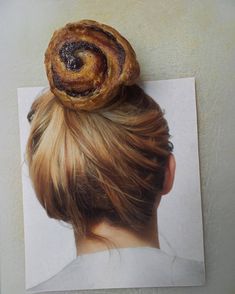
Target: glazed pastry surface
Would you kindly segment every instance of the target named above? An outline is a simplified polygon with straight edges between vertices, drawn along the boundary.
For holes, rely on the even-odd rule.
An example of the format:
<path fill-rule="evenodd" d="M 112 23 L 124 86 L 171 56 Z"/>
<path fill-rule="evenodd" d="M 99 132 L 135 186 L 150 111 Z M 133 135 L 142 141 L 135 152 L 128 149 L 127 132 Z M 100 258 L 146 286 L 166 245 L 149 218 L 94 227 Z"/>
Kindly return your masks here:
<path fill-rule="evenodd" d="M 118 94 L 122 86 L 134 84 L 138 78 L 140 71 L 138 62 L 134 51 L 129 42 L 117 31 L 111 27 L 91 20 L 82 20 L 82 21 L 68 24 L 64 27 L 54 32 L 45 54 L 45 62 L 46 70 L 51 90 L 56 97 L 67 107 L 78 110 L 92 110 L 100 108 L 109 102 L 112 98 Z"/>

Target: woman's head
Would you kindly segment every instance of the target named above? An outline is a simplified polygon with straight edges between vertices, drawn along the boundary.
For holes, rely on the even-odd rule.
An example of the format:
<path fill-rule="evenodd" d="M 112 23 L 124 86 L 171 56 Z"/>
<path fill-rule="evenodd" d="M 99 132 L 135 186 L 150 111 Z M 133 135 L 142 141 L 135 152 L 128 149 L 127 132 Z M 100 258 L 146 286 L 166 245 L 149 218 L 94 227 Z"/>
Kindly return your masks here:
<path fill-rule="evenodd" d="M 137 85 L 126 87 L 122 98 L 117 100 L 113 104 L 93 112 L 81 111 L 74 111 L 64 107 L 49 90 L 36 99 L 32 106 L 30 114 L 32 115 L 31 128 L 27 146 L 27 158 L 30 174 L 37 197 L 49 216 L 72 224 L 79 234 L 89 234 L 92 225 L 104 219 L 112 224 L 127 227 L 136 231 L 141 231 L 148 223 L 152 215 L 155 201 L 160 195 L 163 188 L 164 179 L 168 157 L 172 150 L 167 123 L 160 108 L 156 102 L 142 91 Z"/>
<path fill-rule="evenodd" d="M 57 33 L 53 36 L 52 43 L 48 48 L 46 56 L 46 66 L 50 68 L 49 78 L 51 89 L 39 96 L 34 102 L 27 118 L 32 123 L 27 145 L 27 158 L 30 174 L 37 197 L 49 216 L 72 224 L 76 236 L 96 237 L 92 232 L 92 227 L 102 221 L 106 221 L 112 225 L 124 227 L 136 232 L 142 232 L 151 220 L 154 213 L 154 207 L 160 196 L 166 192 L 165 177 L 168 166 L 168 160 L 173 148 L 169 140 L 169 129 L 160 106 L 139 87 L 134 83 L 139 74 L 139 67 L 135 58 L 135 54 L 129 43 L 114 30 L 109 27 L 85 21 L 74 26 L 68 26 L 68 37 Z M 84 88 L 81 84 L 83 80 L 80 75 L 85 62 L 91 63 L 95 61 L 99 64 L 105 81 L 94 90 L 94 83 L 89 90 L 89 72 L 83 69 L 88 75 L 84 80 Z M 77 27 L 79 32 L 78 37 L 82 40 L 75 40 Z M 114 68 L 114 58 L 119 66 Z M 67 46 L 63 51 L 63 43 Z M 76 85 L 75 77 L 79 78 Z M 102 103 L 98 102 L 101 95 Z M 72 84 L 67 82 L 73 80 Z"/>

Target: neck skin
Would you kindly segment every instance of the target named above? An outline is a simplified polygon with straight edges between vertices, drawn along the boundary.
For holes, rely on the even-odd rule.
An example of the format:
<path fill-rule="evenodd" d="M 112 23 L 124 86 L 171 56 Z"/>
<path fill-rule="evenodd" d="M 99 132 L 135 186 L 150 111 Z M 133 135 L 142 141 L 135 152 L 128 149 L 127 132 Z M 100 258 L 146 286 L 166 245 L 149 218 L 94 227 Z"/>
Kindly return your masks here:
<path fill-rule="evenodd" d="M 147 247 L 160 248 L 158 236 L 157 219 L 157 215 L 155 211 L 149 224 L 146 228 L 143 233 L 139 234 L 131 231 L 125 228 L 119 227 L 115 227 L 111 225 L 107 222 L 103 221 L 99 223 L 93 227 L 92 232 L 101 236 L 105 237 L 109 240 L 113 242 L 115 247 L 119 248 L 136 247 Z M 88 239 L 90 238 L 75 238 L 77 241 L 76 247 L 77 249 L 77 255 L 87 254 L 96 252 L 101 251 L 107 250 L 107 246 L 103 243 L 99 241 Z"/>

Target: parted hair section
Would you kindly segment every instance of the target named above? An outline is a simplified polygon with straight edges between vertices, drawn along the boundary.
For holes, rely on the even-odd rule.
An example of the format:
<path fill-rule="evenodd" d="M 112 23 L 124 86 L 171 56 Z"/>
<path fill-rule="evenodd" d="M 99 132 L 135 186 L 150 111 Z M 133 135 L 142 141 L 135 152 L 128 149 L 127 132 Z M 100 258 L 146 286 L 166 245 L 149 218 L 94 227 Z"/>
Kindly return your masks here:
<path fill-rule="evenodd" d="M 115 226 L 121 226 L 137 232 L 142 232 L 150 221 L 153 214 L 154 204 L 163 186 L 165 171 L 169 155 L 173 150 L 168 125 L 160 106 L 139 87 L 135 85 L 124 87 L 111 103 L 102 108 L 92 111 L 78 111 L 64 107 L 58 99 L 49 90 L 40 95 L 33 103 L 28 116 L 31 126 L 27 144 L 26 155 L 30 175 L 37 198 L 46 211 L 49 217 L 66 222 L 71 224 L 77 236 L 95 237 L 92 231 L 92 226 L 104 220 Z"/>

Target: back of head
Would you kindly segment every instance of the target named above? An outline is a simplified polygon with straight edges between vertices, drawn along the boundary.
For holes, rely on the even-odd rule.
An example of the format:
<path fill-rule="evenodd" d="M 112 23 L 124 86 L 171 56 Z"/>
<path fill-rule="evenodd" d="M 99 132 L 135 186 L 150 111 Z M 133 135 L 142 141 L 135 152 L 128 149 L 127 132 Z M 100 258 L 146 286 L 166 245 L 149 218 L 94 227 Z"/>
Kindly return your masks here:
<path fill-rule="evenodd" d="M 103 103 L 92 109 L 89 105 L 89 112 L 86 108 L 71 107 L 72 103 L 66 104 L 53 93 L 52 89 L 42 94 L 34 101 L 29 116 L 31 127 L 27 145 L 27 158 L 30 174 L 37 197 L 49 216 L 72 224 L 77 236 L 86 236 L 95 237 L 92 231 L 92 226 L 104 220 L 115 226 L 125 227 L 137 232 L 143 231 L 153 215 L 154 204 L 163 186 L 166 165 L 168 157 L 172 150 L 172 145 L 169 141 L 169 131 L 167 122 L 159 105 L 135 84 L 135 79 L 130 83 L 115 85 L 115 92 L 106 91 L 108 95 L 107 103 Z"/>

